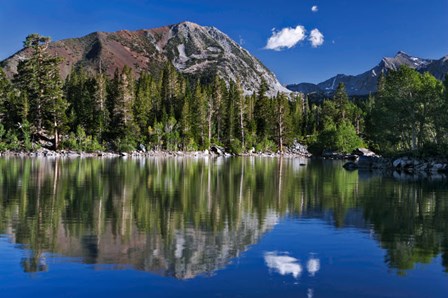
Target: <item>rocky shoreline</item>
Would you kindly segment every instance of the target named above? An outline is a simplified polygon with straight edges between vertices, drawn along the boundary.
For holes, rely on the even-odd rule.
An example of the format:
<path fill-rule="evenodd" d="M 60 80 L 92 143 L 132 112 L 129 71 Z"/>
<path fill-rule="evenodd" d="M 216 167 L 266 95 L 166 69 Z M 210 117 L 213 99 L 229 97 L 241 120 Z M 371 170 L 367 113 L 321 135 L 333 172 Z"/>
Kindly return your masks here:
<path fill-rule="evenodd" d="M 90 152 L 83 152 L 68 150 L 59 150 L 55 151 L 46 149 L 41 149 L 32 152 L 18 151 L 10 151 L 0 152 L 0 157 L 27 157 L 31 158 L 35 157 L 46 158 L 128 158 L 140 158 L 163 157 L 189 157 L 193 158 L 198 157 L 225 157 L 242 156 L 265 157 L 309 158 L 312 154 L 305 154 L 294 152 L 285 152 L 282 154 L 279 152 L 253 152 L 238 154 L 234 154 L 223 151 L 219 152 L 210 150 L 198 151 L 169 151 L 155 150 L 143 151 L 121 152 L 102 151 Z"/>
<path fill-rule="evenodd" d="M 228 152 L 224 147 L 213 145 L 208 149 L 201 151 L 176 151 L 154 150 L 146 150 L 145 146 L 140 145 L 138 150 L 130 152 L 99 151 L 91 152 L 86 152 L 71 150 L 56 150 L 56 151 L 44 148 L 29 152 L 25 151 L 10 151 L 0 152 L 0 156 L 7 157 L 61 157 L 71 158 L 88 157 L 113 158 L 118 157 L 202 157 L 220 157 L 243 156 L 277 157 L 293 157 L 308 158 L 312 155 L 308 152 L 307 147 L 295 141 L 290 147 L 286 148 L 285 152 L 256 152 L 254 148 L 253 148 L 247 153 L 236 154 Z"/>
<path fill-rule="evenodd" d="M 354 160 L 346 162 L 343 166 L 346 170 L 350 170 L 373 171 L 392 174 L 396 178 L 423 178 L 432 177 L 446 178 L 448 171 L 448 160 L 445 158 L 438 158 L 434 157 L 428 158 L 421 158 L 406 156 L 395 158 L 385 158 L 377 155 L 367 156 L 361 155 Z"/>
<path fill-rule="evenodd" d="M 108 151 L 82 152 L 70 150 L 61 150 L 55 151 L 47 149 L 40 149 L 32 152 L 20 151 L 10 151 L 0 152 L 0 157 L 14 157 L 67 158 L 150 158 L 187 157 L 191 158 L 208 157 L 228 157 L 237 156 L 264 157 L 273 158 L 277 157 L 296 158 L 312 158 L 311 154 L 306 150 L 306 146 L 301 145 L 297 143 L 282 153 L 278 152 L 256 152 L 252 150 L 246 153 L 238 154 L 234 154 L 227 152 L 221 146 L 212 146 L 208 149 L 201 151 L 186 151 L 138 150 L 130 152 L 116 152 Z M 448 174 L 448 159 L 434 158 L 418 158 L 406 156 L 398 158 L 386 158 L 378 155 L 368 149 L 358 148 L 351 153 L 353 154 L 325 153 L 318 158 L 336 160 L 349 160 L 342 166 L 347 170 L 351 171 L 355 170 L 375 172 L 392 175 L 397 178 L 400 177 L 417 177 L 421 178 L 430 177 L 436 177 L 440 176 L 444 179 Z"/>

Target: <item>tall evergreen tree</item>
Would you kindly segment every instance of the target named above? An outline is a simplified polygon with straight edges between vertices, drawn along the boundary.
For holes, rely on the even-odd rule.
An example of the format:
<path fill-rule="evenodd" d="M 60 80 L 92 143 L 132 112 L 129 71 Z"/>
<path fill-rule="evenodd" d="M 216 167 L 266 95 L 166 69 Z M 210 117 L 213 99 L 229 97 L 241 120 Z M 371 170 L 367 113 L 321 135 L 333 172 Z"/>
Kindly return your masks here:
<path fill-rule="evenodd" d="M 202 147 L 207 146 L 208 142 L 206 139 L 207 122 L 206 124 L 207 118 L 206 95 L 198 79 L 195 86 L 195 90 L 193 95 L 191 104 L 190 109 L 191 116 L 192 132 L 197 145 L 198 143 Z"/>
<path fill-rule="evenodd" d="M 136 124 L 139 128 L 140 132 L 142 135 L 143 140 L 147 140 L 147 129 L 150 124 L 150 120 L 152 112 L 152 86 L 153 80 L 150 74 L 146 72 L 143 72 L 140 77 L 137 83 L 137 87 L 136 91 L 135 100 L 133 107 L 133 111 L 134 117 Z"/>
<path fill-rule="evenodd" d="M 5 121 L 7 117 L 7 106 L 11 96 L 11 85 L 4 72 L 2 68 L 0 66 L 0 123 L 4 123 L 7 121 Z"/>
<path fill-rule="evenodd" d="M 236 104 L 235 105 L 236 110 L 235 113 L 237 117 L 238 129 L 238 137 L 241 142 L 241 146 L 243 150 L 245 149 L 246 145 L 245 141 L 247 127 L 246 122 L 246 117 L 247 111 L 246 100 L 245 96 L 244 96 L 240 86 L 241 86 L 239 82 L 235 85 L 235 86 L 233 98 Z"/>
<path fill-rule="evenodd" d="M 178 73 L 174 67 L 170 62 L 167 62 L 162 72 L 161 81 L 161 92 L 162 106 L 168 114 L 172 115 L 176 115 L 181 108 L 181 103 L 178 99 L 182 84 Z"/>
<path fill-rule="evenodd" d="M 103 140 L 106 131 L 110 121 L 109 111 L 107 108 L 107 79 L 104 73 L 101 72 L 95 76 L 93 80 L 94 93 L 93 96 L 94 111 L 95 117 L 93 118 L 94 122 L 94 127 L 93 132 L 94 136 L 95 136 L 101 140 Z"/>
<path fill-rule="evenodd" d="M 137 128 L 134 124 L 133 112 L 132 110 L 135 96 L 134 92 L 135 88 L 134 84 L 134 80 L 131 68 L 125 66 L 119 76 L 118 85 L 117 87 L 116 85 L 117 93 L 114 98 L 113 109 L 113 126 L 114 134 L 117 138 L 122 139 L 127 139 L 134 138 L 136 134 L 136 128 Z"/>
<path fill-rule="evenodd" d="M 225 88 L 225 84 L 222 79 L 219 78 L 219 76 L 215 75 L 211 88 L 212 88 L 212 94 L 214 109 L 214 117 L 212 118 L 215 124 L 216 128 L 216 140 L 221 143 L 222 137 L 222 133 L 224 125 L 223 123 L 226 113 L 225 108 L 225 104 L 224 95 L 225 91 L 223 91 Z"/>
<path fill-rule="evenodd" d="M 24 44 L 24 48 L 30 48 L 32 53 L 30 58 L 19 62 L 18 67 L 18 72 L 16 76 L 15 81 L 20 91 L 26 93 L 26 97 L 29 103 L 29 118 L 32 130 L 35 135 L 42 137 L 46 133 L 54 134 L 53 144 L 55 148 L 58 148 L 59 142 L 59 134 L 64 128 L 66 120 L 65 113 L 67 107 L 67 103 L 63 96 L 62 82 L 59 73 L 59 66 L 61 59 L 57 57 L 53 57 L 48 54 L 47 49 L 51 38 L 41 36 L 37 34 L 32 34 L 26 37 Z"/>
<path fill-rule="evenodd" d="M 276 104 L 275 116 L 276 120 L 276 134 L 278 143 L 278 148 L 280 152 L 284 152 L 284 145 L 288 140 L 291 128 L 291 118 L 290 113 L 289 102 L 288 98 L 285 94 L 281 93 L 275 98 Z"/>
<path fill-rule="evenodd" d="M 256 129 L 259 140 L 260 141 L 268 139 L 272 134 L 273 120 L 272 116 L 274 111 L 271 99 L 267 97 L 266 93 L 268 89 L 268 87 L 266 82 L 263 78 L 258 91 L 254 109 L 254 114 L 256 125 Z"/>
<path fill-rule="evenodd" d="M 337 122 L 341 122 L 346 119 L 347 115 L 347 106 L 349 102 L 349 99 L 346 91 L 345 84 L 341 82 L 338 86 L 334 95 L 333 99 L 335 103 L 338 110 L 339 121 Z"/>

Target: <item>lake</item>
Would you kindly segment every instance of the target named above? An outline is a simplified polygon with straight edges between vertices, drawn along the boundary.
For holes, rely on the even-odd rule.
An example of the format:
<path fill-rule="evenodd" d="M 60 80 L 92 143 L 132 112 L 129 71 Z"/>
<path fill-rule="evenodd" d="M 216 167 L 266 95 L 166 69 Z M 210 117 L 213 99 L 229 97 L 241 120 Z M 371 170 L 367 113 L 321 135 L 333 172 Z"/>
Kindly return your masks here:
<path fill-rule="evenodd" d="M 342 162 L 285 158 L 235 158 L 73 159 L 34 159 L 0 158 L 0 297 L 308 297 L 446 297 L 448 293 L 448 182 L 443 179 L 408 180 L 342 169 Z"/>

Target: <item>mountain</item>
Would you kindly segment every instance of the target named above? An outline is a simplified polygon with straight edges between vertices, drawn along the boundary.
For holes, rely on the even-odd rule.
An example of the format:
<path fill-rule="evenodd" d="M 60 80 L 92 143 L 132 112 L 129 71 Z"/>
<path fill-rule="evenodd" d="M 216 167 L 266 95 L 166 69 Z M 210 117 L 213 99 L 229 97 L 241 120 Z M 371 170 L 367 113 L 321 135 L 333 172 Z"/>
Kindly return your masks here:
<path fill-rule="evenodd" d="M 391 70 L 397 70 L 400 66 L 405 65 L 422 73 L 428 71 L 438 79 L 442 80 L 448 71 L 448 55 L 438 60 L 425 59 L 411 56 L 401 51 L 393 57 L 386 57 L 382 59 L 380 63 L 371 69 L 359 75 L 349 75 L 339 74 L 325 81 L 318 84 L 304 83 L 288 85 L 287 88 L 292 91 L 301 92 L 307 94 L 321 94 L 322 96 L 331 95 L 336 89 L 339 83 L 344 83 L 346 87 L 347 93 L 351 96 L 358 96 L 367 95 L 371 93 L 376 92 L 377 88 L 378 77 L 383 73 L 386 73 Z"/>
<path fill-rule="evenodd" d="M 100 32 L 95 32 L 80 38 L 74 38 L 57 41 L 50 44 L 48 50 L 52 54 L 62 57 L 64 61 L 60 67 L 61 76 L 65 78 L 70 72 L 73 67 L 82 66 L 91 71 L 96 72 L 101 68 L 111 77 L 117 68 L 122 69 L 124 65 L 130 66 L 138 76 L 144 69 L 156 74 L 168 60 L 182 73 L 198 77 L 207 77 L 216 73 L 227 82 L 239 80 L 246 95 L 258 89 L 262 77 L 267 83 L 269 88 L 268 95 L 272 96 L 279 92 L 291 92 L 281 85 L 273 73 L 247 51 L 217 28 L 201 26 L 190 22 L 183 22 L 178 24 L 152 29 L 132 31 L 124 30 L 112 33 Z M 23 49 L 0 63 L 10 78 L 17 72 L 17 66 L 19 61 L 26 58 L 31 52 L 27 49 Z"/>

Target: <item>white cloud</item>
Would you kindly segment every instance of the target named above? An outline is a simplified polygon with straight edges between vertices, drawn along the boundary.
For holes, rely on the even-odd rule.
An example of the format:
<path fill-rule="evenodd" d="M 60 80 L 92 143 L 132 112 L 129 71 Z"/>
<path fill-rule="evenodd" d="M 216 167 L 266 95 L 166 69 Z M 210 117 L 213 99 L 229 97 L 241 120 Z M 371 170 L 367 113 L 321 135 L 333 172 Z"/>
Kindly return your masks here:
<path fill-rule="evenodd" d="M 305 40 L 306 36 L 306 29 L 302 26 L 299 25 L 294 28 L 288 27 L 283 29 L 279 31 L 273 30 L 272 36 L 268 40 L 265 49 L 275 50 L 278 51 L 284 48 L 291 48 L 301 41 Z"/>
<path fill-rule="evenodd" d="M 315 5 L 313 7 L 312 5 L 311 11 L 314 12 L 318 12 L 318 7 L 319 6 Z"/>
<path fill-rule="evenodd" d="M 267 252 L 264 256 L 267 267 L 276 271 L 281 275 L 287 275 L 291 274 L 295 278 L 299 277 L 302 271 L 302 266 L 298 263 L 298 259 L 285 255 L 279 255 L 275 252 Z"/>
<path fill-rule="evenodd" d="M 313 29 L 312 31 L 311 29 L 310 35 L 308 39 L 311 43 L 312 47 L 316 48 L 320 46 L 324 43 L 324 37 L 322 33 L 317 29 Z"/>

